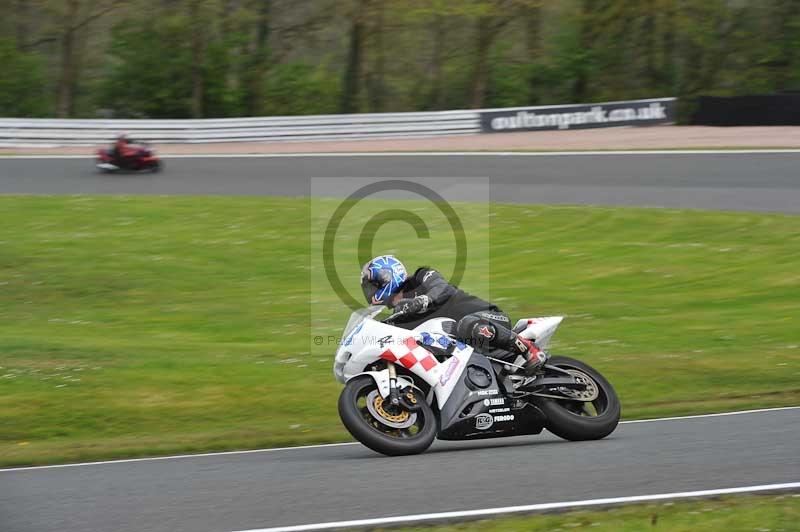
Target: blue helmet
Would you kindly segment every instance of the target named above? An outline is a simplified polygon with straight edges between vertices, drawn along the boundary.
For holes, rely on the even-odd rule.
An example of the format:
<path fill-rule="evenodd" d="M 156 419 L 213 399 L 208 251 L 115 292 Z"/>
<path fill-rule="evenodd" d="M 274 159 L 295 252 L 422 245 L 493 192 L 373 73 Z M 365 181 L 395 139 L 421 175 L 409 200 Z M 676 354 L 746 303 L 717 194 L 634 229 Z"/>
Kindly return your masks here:
<path fill-rule="evenodd" d="M 384 305 L 391 306 L 391 298 L 400 291 L 407 278 L 407 273 L 404 264 L 392 255 L 383 255 L 374 258 L 365 264 L 361 273 L 361 286 L 368 305 Z"/>

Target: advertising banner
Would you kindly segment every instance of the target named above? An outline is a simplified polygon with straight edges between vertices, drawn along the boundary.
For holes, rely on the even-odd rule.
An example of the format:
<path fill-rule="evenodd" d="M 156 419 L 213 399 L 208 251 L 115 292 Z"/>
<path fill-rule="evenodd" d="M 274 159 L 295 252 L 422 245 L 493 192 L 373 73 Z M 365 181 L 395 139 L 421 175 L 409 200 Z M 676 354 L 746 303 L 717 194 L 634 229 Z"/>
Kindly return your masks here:
<path fill-rule="evenodd" d="M 652 99 L 602 103 L 516 108 L 481 111 L 481 124 L 482 132 L 487 133 L 525 131 L 578 129 L 637 125 L 649 125 L 675 123 L 675 98 Z"/>

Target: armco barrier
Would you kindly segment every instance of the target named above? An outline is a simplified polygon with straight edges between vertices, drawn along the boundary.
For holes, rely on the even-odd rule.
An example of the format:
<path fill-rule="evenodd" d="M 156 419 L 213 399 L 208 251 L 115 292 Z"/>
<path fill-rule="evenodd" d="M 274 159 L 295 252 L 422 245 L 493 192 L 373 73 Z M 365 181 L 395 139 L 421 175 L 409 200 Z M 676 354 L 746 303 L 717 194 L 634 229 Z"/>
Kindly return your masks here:
<path fill-rule="evenodd" d="M 604 127 L 634 124 L 664 123 L 673 121 L 674 98 L 596 104 L 526 108 L 397 113 L 215 119 L 162 120 L 112 120 L 30 119 L 0 118 L 0 146 L 53 145 L 93 145 L 106 143 L 123 131 L 136 140 L 154 143 L 196 143 L 254 141 L 325 140 L 412 137 L 469 134 L 486 132 L 534 129 L 562 129 L 578 127 Z"/>
<path fill-rule="evenodd" d="M 121 132 L 128 133 L 133 139 L 155 143 L 196 143 L 250 141 L 308 140 L 352 139 L 466 134 L 480 132 L 479 115 L 474 111 L 443 111 L 424 113 L 393 113 L 221 119 L 155 120 L 78 120 L 56 119 L 0 119 L 0 145 L 88 145 L 108 142 Z"/>

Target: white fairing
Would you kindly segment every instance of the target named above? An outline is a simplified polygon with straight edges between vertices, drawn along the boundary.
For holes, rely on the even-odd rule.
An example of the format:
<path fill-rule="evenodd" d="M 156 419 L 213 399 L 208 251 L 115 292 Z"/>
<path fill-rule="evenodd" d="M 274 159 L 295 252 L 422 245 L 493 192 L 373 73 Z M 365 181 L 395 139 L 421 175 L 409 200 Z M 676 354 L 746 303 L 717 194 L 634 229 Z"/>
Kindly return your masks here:
<path fill-rule="evenodd" d="M 519 335 L 527 339 L 534 340 L 539 347 L 543 349 L 547 346 L 550 340 L 560 323 L 563 321 L 564 317 L 560 316 L 552 316 L 550 317 L 529 318 L 519 320 L 515 325 L 514 330 L 519 330 L 524 324 L 525 328 Z"/>
<path fill-rule="evenodd" d="M 365 368 L 380 360 L 388 360 L 406 369 L 430 385 L 436 397 L 439 408 L 443 407 L 459 380 L 473 351 L 471 347 L 455 340 L 444 331 L 443 324 L 454 320 L 443 318 L 430 319 L 411 331 L 372 319 L 385 307 L 374 306 L 354 312 L 347 323 L 335 358 L 334 373 L 337 380 L 343 383 L 358 375 L 368 373 L 376 382 L 381 393 L 385 398 L 389 393 L 389 370 L 365 372 Z M 533 340 L 542 348 L 546 346 L 563 318 L 558 316 L 518 320 L 516 328 L 526 326 L 520 335 Z M 455 342 L 451 357 L 440 364 L 425 346 L 436 343 L 443 348 Z M 397 379 L 406 384 L 404 380 L 402 376 Z"/>
<path fill-rule="evenodd" d="M 455 320 L 448 318 L 433 318 L 421 324 L 412 331 L 415 335 L 419 336 L 423 333 L 428 333 L 437 339 L 443 336 L 449 339 L 449 335 L 444 330 L 443 324 L 446 322 L 455 323 Z"/>
<path fill-rule="evenodd" d="M 379 360 L 390 360 L 398 366 L 403 367 L 430 385 L 433 390 L 440 408 L 444 405 L 463 372 L 472 353 L 472 347 L 458 342 L 453 351 L 453 356 L 440 364 L 430 352 L 424 348 L 424 342 L 448 342 L 452 341 L 442 329 L 442 322 L 454 320 L 440 319 L 433 319 L 412 330 L 397 327 L 371 319 L 380 312 L 381 307 L 371 307 L 354 313 L 346 327 L 341 344 L 337 351 L 334 366 L 334 373 L 338 381 L 345 382 L 357 375 L 364 373 L 365 368 Z M 383 396 L 388 395 L 388 370 L 376 372 L 369 372 L 378 384 L 380 392 Z"/>
<path fill-rule="evenodd" d="M 95 166 L 100 169 L 107 170 L 115 170 L 119 169 L 119 167 L 115 165 L 108 163 L 99 163 Z"/>

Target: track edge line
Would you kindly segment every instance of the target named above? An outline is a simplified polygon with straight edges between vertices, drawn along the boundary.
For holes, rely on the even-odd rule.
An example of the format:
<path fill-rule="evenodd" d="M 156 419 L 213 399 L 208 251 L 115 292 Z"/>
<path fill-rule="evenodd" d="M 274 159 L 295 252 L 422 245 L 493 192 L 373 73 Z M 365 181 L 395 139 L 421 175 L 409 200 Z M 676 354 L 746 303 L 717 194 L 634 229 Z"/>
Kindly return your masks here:
<path fill-rule="evenodd" d="M 359 527 L 371 527 L 384 525 L 409 524 L 443 520 L 542 512 L 552 510 L 588 507 L 597 507 L 666 500 L 690 499 L 744 493 L 775 492 L 791 490 L 800 490 L 800 482 L 786 483 L 715 489 L 684 492 L 679 492 L 561 502 L 470 510 L 433 513 L 322 523 L 241 530 L 234 532 L 300 532 Z"/>
<path fill-rule="evenodd" d="M 268 448 L 212 452 L 191 454 L 160 456 L 73 463 L 18 467 L 0 468 L 0 473 L 86 466 L 90 466 L 178 459 L 196 458 L 260 453 L 286 451 L 345 446 L 360 445 L 360 442 L 340 442 L 334 443 Z M 763 413 L 800 409 L 800 405 L 794 406 L 776 407 L 715 413 L 635 420 L 620 421 L 620 424 L 634 424 L 716 417 L 723 417 L 737 415 Z"/>

